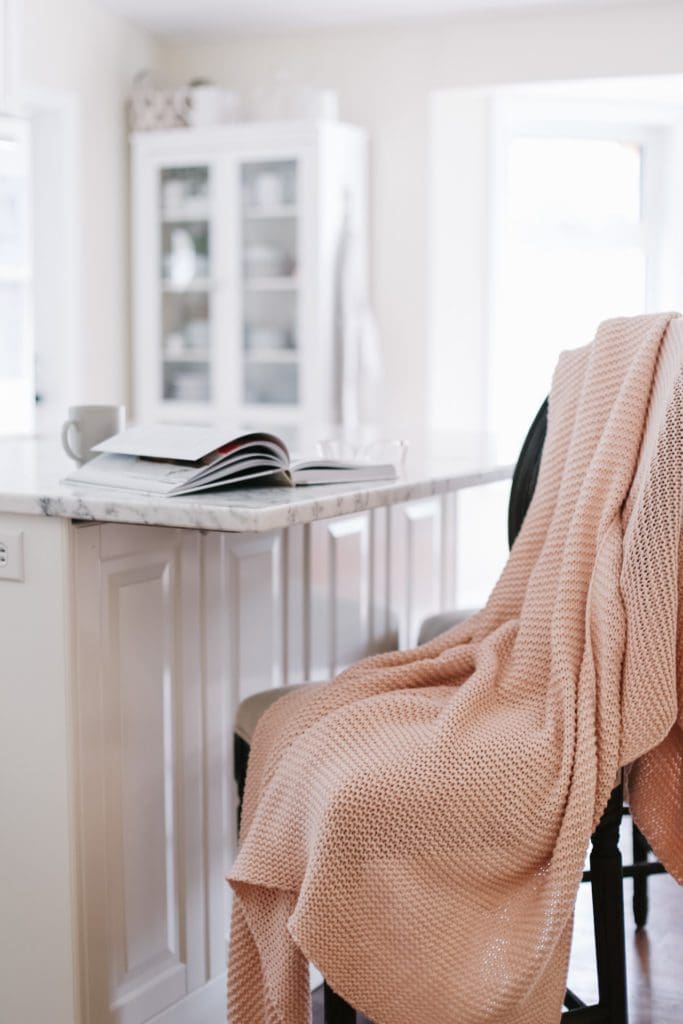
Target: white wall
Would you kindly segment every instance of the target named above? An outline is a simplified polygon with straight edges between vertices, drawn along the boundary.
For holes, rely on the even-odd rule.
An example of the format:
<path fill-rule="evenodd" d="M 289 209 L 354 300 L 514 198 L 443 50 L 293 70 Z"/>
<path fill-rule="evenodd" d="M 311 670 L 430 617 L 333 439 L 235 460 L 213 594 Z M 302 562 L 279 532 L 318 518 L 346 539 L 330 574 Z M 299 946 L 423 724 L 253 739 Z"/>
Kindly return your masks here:
<path fill-rule="evenodd" d="M 429 241 L 429 332 L 431 369 L 427 420 L 443 437 L 444 446 L 473 441 L 486 430 L 488 397 L 488 341 L 491 285 L 487 272 L 491 261 L 491 167 L 492 137 L 490 118 L 491 100 L 487 91 L 460 89 L 434 92 L 430 112 Z"/>
<path fill-rule="evenodd" d="M 371 134 L 372 184 L 372 282 L 374 303 L 386 351 L 388 398 L 402 433 L 425 422 L 428 397 L 428 306 L 430 271 L 428 264 L 428 156 L 430 96 L 433 90 L 508 82 L 675 72 L 683 70 L 683 5 L 653 2 L 647 5 L 478 16 L 399 27 L 346 30 L 172 41 L 165 43 L 159 57 L 167 76 L 179 82 L 200 74 L 248 93 L 283 70 L 295 81 L 333 87 L 339 91 L 342 118 L 367 126 Z"/>
<path fill-rule="evenodd" d="M 71 189 L 75 238 L 70 242 L 62 211 L 55 221 L 55 232 L 64 231 L 66 237 L 55 246 L 54 264 L 64 305 L 57 318 L 53 337 L 47 324 L 38 324 L 43 340 L 59 346 L 58 359 L 64 360 L 73 348 L 78 379 L 72 383 L 63 378 L 65 402 L 125 401 L 129 392 L 128 153 L 124 103 L 134 72 L 155 62 L 156 46 L 150 35 L 85 0 L 24 0 L 20 87 L 22 100 L 29 111 L 40 110 L 42 118 L 56 111 L 65 130 L 61 157 L 72 165 L 63 196 Z M 59 247 L 74 269 L 67 276 L 60 265 Z M 37 264 L 45 276 L 48 270 L 38 254 Z M 64 178 L 64 168 L 55 168 L 55 178 Z M 59 154 L 58 142 L 53 141 L 52 154 Z M 72 304 L 72 319 L 63 312 Z M 65 323 L 70 336 L 65 346 Z"/>

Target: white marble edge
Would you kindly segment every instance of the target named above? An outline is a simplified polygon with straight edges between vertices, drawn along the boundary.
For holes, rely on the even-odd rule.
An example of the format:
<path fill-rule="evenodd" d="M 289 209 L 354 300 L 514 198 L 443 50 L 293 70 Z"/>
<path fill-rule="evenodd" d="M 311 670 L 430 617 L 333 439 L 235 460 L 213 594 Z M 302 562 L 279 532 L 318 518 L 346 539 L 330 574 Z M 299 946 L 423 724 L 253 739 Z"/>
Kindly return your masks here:
<path fill-rule="evenodd" d="M 301 487 L 289 489 L 281 486 L 240 488 L 191 497 L 165 498 L 141 496 L 119 490 L 63 484 L 60 480 L 70 467 L 55 456 L 58 465 L 41 470 L 42 457 L 54 449 L 45 449 L 47 442 L 34 441 L 32 464 L 26 465 L 26 442 L 14 442 L 24 459 L 23 472 L 11 464 L 12 442 L 4 441 L 0 450 L 0 513 L 61 517 L 83 522 L 139 524 L 228 532 L 259 533 L 443 494 L 503 480 L 511 476 L 513 466 L 489 464 L 478 468 L 472 458 L 460 467 L 456 461 L 388 482 Z"/>

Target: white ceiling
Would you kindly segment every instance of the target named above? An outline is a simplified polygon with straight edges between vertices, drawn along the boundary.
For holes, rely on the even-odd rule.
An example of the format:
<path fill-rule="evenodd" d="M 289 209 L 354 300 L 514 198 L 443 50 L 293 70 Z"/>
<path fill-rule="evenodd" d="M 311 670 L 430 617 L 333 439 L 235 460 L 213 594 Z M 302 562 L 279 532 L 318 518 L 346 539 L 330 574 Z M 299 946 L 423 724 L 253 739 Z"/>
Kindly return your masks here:
<path fill-rule="evenodd" d="M 96 0 L 103 6 L 133 20 L 155 32 L 167 34 L 201 34 L 218 30 L 248 32 L 276 31 L 402 21 L 451 15 L 542 8 L 596 8 L 624 4 L 647 4 L 649 0 Z"/>

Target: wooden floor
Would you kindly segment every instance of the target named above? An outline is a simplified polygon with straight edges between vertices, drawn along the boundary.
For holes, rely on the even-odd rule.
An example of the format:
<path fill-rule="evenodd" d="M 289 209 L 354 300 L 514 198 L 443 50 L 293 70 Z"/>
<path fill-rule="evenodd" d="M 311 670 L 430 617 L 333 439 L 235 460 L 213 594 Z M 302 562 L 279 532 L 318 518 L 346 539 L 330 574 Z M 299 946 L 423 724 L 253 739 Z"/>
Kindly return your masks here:
<path fill-rule="evenodd" d="M 626 925 L 629 993 L 629 1024 L 683 1024 L 683 890 L 669 876 L 653 876 L 649 881 L 650 911 L 647 928 L 639 933 L 635 931 L 631 909 L 632 882 L 625 881 Z M 596 998 L 591 904 L 589 886 L 583 885 L 578 899 L 569 982 L 570 987 L 586 1002 L 594 1002 Z M 314 993 L 313 1023 L 323 1024 L 321 989 Z M 625 819 L 625 834 L 622 846 L 625 859 L 630 858 L 630 845 L 628 841 L 629 820 Z M 366 1019 L 359 1017 L 359 1024 Z"/>
<path fill-rule="evenodd" d="M 627 879 L 624 884 L 626 919 L 626 937 L 629 998 L 629 1024 L 683 1024 L 683 889 L 668 876 L 661 875 L 649 878 L 650 908 L 647 927 L 636 933 L 631 907 L 632 882 Z M 595 1001 L 597 993 L 594 974 L 594 955 L 590 893 L 589 886 L 582 886 L 578 900 L 569 983 L 570 987 L 586 1002 Z M 621 843 L 625 859 L 631 858 L 629 841 L 630 819 L 624 819 L 625 840 Z"/>

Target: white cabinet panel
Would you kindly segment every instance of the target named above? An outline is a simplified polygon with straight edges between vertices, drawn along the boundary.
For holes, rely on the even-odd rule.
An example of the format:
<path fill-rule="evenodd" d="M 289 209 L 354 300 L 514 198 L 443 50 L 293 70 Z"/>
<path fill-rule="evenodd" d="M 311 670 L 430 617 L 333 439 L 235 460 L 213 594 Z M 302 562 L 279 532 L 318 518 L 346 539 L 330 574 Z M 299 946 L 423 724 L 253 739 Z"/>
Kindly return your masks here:
<path fill-rule="evenodd" d="M 345 666 L 373 652 L 413 642 L 423 616 L 437 610 L 454 585 L 453 542 L 454 508 L 441 496 L 257 535 L 228 534 L 123 525 L 91 525 L 75 529 L 76 700 L 78 865 L 85 1024 L 201 1024 L 213 1018 L 225 972 L 230 890 L 224 880 L 236 849 L 235 792 L 232 777 L 232 724 L 239 701 L 257 691 L 308 678 L 330 679 Z"/>
<path fill-rule="evenodd" d="M 441 610 L 443 606 L 443 543 L 442 532 L 443 512 L 440 498 L 429 498 L 396 506 L 392 510 L 392 536 L 391 587 L 393 602 L 399 616 L 401 647 L 415 645 L 422 620 L 429 615 Z"/>
<path fill-rule="evenodd" d="M 398 617 L 392 602 L 389 573 L 391 532 L 388 509 L 381 508 L 355 516 L 291 527 L 284 534 L 286 576 L 285 607 L 286 646 L 285 651 L 285 683 L 296 683 L 308 679 L 329 679 L 355 659 L 398 647 Z"/>
<path fill-rule="evenodd" d="M 201 537 L 202 591 L 202 640 L 204 648 L 204 690 L 203 723 L 204 727 L 205 807 L 204 854 L 206 858 L 208 971 L 210 977 L 220 976 L 225 969 L 227 929 L 230 916 L 230 888 L 224 881 L 237 847 L 235 800 L 232 773 L 232 735 L 231 726 L 239 699 L 239 681 L 231 675 L 229 667 L 229 631 L 225 625 L 230 621 L 226 595 L 228 586 L 221 549 L 224 539 L 220 534 L 211 533 Z"/>
<path fill-rule="evenodd" d="M 170 564 L 161 562 L 130 573 L 118 573 L 109 578 L 110 670 L 105 688 L 106 714 L 119 726 L 111 737 L 116 752 L 111 781 L 110 802 L 121 827 L 114 821 L 112 838 L 116 843 L 121 871 L 112 894 L 111 916 L 121 928 L 115 940 L 122 957 L 117 982 L 118 986 L 131 976 L 144 978 L 147 973 L 178 963 L 177 877 L 178 861 L 176 844 L 165 839 L 177 833 L 174 767 L 174 670 L 171 640 L 166 627 L 171 624 L 168 606 Z M 148 850 L 163 851 L 159 871 L 150 876 Z M 163 779 L 163 800 L 158 799 L 162 794 L 158 779 Z M 143 630 L 148 644 L 142 648 Z"/>
<path fill-rule="evenodd" d="M 373 510 L 370 514 L 370 588 L 371 596 L 369 612 L 369 628 L 370 644 L 368 653 L 376 653 L 397 648 L 399 644 L 399 618 L 392 597 L 390 568 L 391 562 L 391 510 L 386 507 Z"/>
<path fill-rule="evenodd" d="M 7 621 L 8 679 L 2 715 L 7 784 L 17 808 L 30 790 L 34 815 L 13 820 L 9 844 L 13 883 L 7 904 L 14 942 L 3 953 L 2 996 L 18 1021 L 53 1018 L 56 1024 L 216 1024 L 225 1020 L 226 953 L 230 892 L 225 880 L 236 846 L 232 745 L 233 718 L 240 699 L 254 691 L 308 678 L 328 679 L 351 661 L 397 645 L 397 622 L 403 646 L 413 642 L 422 617 L 453 603 L 456 575 L 462 585 L 464 558 L 455 567 L 455 511 L 458 503 L 462 525 L 482 530 L 483 519 L 456 496 L 443 495 L 264 534 L 233 534 L 118 524 L 76 524 L 49 517 L 5 516 L 7 528 L 25 533 L 26 581 L 0 586 L 0 607 Z M 36 954 L 48 979 L 49 999 L 35 983 Z M 40 634 L 39 652 L 24 639 Z"/>
<path fill-rule="evenodd" d="M 270 686 L 283 685 L 283 646 L 284 638 L 283 621 L 282 540 L 280 532 L 254 536 L 224 535 L 222 539 L 223 551 L 223 568 L 227 582 L 227 604 L 225 625 L 228 632 L 231 679 L 236 680 L 239 700 Z"/>
<path fill-rule="evenodd" d="M 203 629 L 206 672 L 205 735 L 205 754 L 208 776 L 206 837 L 208 864 L 208 904 L 209 954 L 212 973 L 224 967 L 231 896 L 225 877 L 237 848 L 235 786 L 232 777 L 232 725 L 239 702 L 254 693 L 283 684 L 286 660 L 283 538 L 280 532 L 254 536 L 208 534 L 203 539 L 202 567 L 204 580 Z"/>
<path fill-rule="evenodd" d="M 459 505 L 462 493 L 456 492 L 441 496 L 441 559 L 440 572 L 441 602 L 444 609 L 458 609 L 458 576 L 459 528 L 460 520 Z"/>
<path fill-rule="evenodd" d="M 311 677 L 317 679 L 330 679 L 347 665 L 368 653 L 369 643 L 370 560 L 369 545 L 369 512 L 358 515 L 311 524 L 310 597 Z"/>
<path fill-rule="evenodd" d="M 285 684 L 296 684 L 311 678 L 310 661 L 310 589 L 309 584 L 311 547 L 310 526 L 295 525 L 285 531 L 283 537 L 286 579 L 285 586 L 285 647 L 284 680 Z"/>
<path fill-rule="evenodd" d="M 199 536 L 181 531 L 94 527 L 77 533 L 78 671 L 77 689 L 79 760 L 83 941 L 92 969 L 85 975 L 85 1020 L 105 1024 L 141 1024 L 206 981 L 204 940 L 205 918 L 202 801 L 204 783 L 201 744 L 202 677 L 198 626 Z M 144 533 L 145 550 L 135 549 Z"/>

